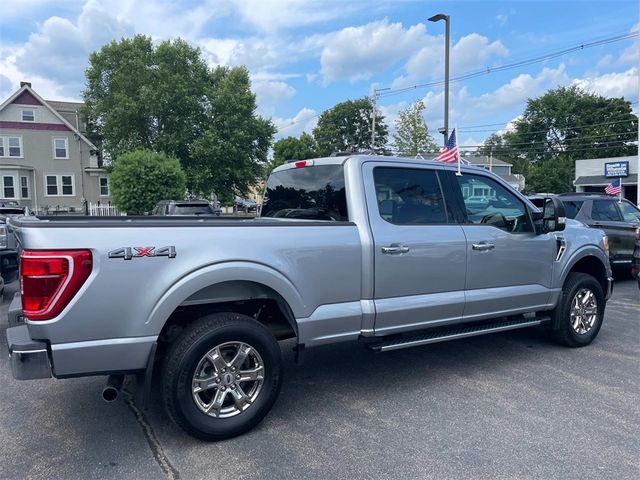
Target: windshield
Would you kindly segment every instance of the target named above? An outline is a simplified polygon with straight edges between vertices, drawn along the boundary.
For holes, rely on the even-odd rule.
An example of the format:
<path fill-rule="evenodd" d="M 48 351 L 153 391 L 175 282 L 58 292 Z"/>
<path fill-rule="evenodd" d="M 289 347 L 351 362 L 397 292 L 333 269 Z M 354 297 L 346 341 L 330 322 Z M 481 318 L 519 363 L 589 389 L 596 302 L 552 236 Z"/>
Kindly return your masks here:
<path fill-rule="evenodd" d="M 343 167 L 339 165 L 322 165 L 308 167 L 288 169 L 274 173 L 269 178 L 266 189 L 261 213 L 262 217 L 272 217 L 340 221 L 348 221 Z"/>
<path fill-rule="evenodd" d="M 189 205 L 189 204 L 177 204 L 172 207 L 170 214 L 173 215 L 210 215 L 214 214 L 214 210 L 210 205 L 204 204 Z"/>

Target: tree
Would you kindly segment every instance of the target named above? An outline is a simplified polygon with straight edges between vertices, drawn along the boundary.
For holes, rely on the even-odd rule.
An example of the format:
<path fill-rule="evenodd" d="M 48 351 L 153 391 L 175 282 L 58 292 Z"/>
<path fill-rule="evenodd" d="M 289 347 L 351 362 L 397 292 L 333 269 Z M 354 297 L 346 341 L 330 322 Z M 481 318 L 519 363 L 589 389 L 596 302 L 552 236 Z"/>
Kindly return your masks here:
<path fill-rule="evenodd" d="M 529 99 L 524 112 L 514 123 L 514 129 L 502 135 L 489 137 L 481 150 L 486 154 L 493 147 L 494 155 L 515 165 L 513 172 L 528 174 L 527 190 L 557 193 L 572 190 L 575 173 L 575 159 L 582 159 L 634 155 L 638 151 L 633 142 L 637 140 L 638 118 L 632 112 L 630 103 L 622 98 L 608 98 L 582 90 L 576 86 L 553 89 L 538 98 Z"/>
<path fill-rule="evenodd" d="M 192 155 L 187 163 L 188 186 L 191 191 L 203 193 L 214 191 L 223 197 L 231 193 L 246 196 L 250 188 L 258 183 L 266 175 L 267 157 L 276 129 L 272 122 L 256 115 L 256 102 L 255 95 L 251 90 L 248 70 L 243 67 L 218 67 L 210 74 L 210 81 L 205 93 L 208 108 L 208 114 L 203 133 L 192 145 Z"/>
<path fill-rule="evenodd" d="M 313 135 L 318 145 L 318 155 L 327 156 L 335 152 L 344 151 L 350 151 L 354 152 L 371 150 L 372 128 L 372 118 L 373 104 L 370 98 L 367 97 L 355 100 L 350 100 L 337 104 L 332 108 L 323 112 L 320 117 L 317 125 L 313 130 Z M 376 117 L 376 136 L 374 150 L 384 152 L 387 142 L 388 128 L 381 113 L 377 110 Z"/>
<path fill-rule="evenodd" d="M 110 177 L 111 192 L 115 205 L 121 210 L 131 214 L 141 214 L 152 209 L 162 199 L 183 199 L 186 191 L 186 177 L 177 159 L 164 154 L 141 149 L 120 155 L 113 167 Z"/>
<path fill-rule="evenodd" d="M 246 192 L 263 174 L 268 149 L 275 131 L 272 123 L 256 115 L 255 95 L 251 92 L 248 71 L 243 67 L 209 69 L 199 50 L 180 39 L 160 42 L 156 47 L 149 36 L 136 35 L 132 38 L 109 43 L 90 55 L 90 65 L 86 72 L 88 86 L 83 93 L 85 104 L 85 114 L 91 138 L 99 140 L 106 155 L 116 162 L 123 153 L 138 148 L 149 149 L 177 157 L 187 173 L 187 184 L 192 193 L 207 195 L 214 191 L 221 195 Z"/>
<path fill-rule="evenodd" d="M 273 169 L 290 159 L 303 160 L 313 158 L 318 156 L 318 147 L 314 138 L 304 131 L 299 138 L 291 136 L 276 141 L 273 147 L 273 159 L 269 168 Z"/>
<path fill-rule="evenodd" d="M 414 157 L 420 153 L 433 152 L 439 151 L 434 140 L 428 132 L 428 128 L 423 116 L 425 106 L 423 101 L 417 101 L 405 109 L 399 112 L 398 119 L 394 122 L 396 127 L 396 131 L 393 136 L 393 146 L 399 156 Z"/>

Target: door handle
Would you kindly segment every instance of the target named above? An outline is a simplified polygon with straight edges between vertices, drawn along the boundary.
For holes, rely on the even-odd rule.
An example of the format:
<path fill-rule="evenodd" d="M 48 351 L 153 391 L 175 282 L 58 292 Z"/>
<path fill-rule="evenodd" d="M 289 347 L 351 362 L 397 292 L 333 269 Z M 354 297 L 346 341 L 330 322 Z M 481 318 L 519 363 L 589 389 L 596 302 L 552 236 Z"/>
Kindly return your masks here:
<path fill-rule="evenodd" d="M 495 248 L 495 244 L 486 242 L 481 242 L 476 244 L 472 244 L 472 249 L 478 251 L 486 251 L 491 250 Z"/>
<path fill-rule="evenodd" d="M 409 247 L 405 245 L 401 245 L 396 243 L 394 243 L 390 245 L 385 247 L 381 247 L 381 250 L 383 254 L 400 254 L 409 252 Z"/>

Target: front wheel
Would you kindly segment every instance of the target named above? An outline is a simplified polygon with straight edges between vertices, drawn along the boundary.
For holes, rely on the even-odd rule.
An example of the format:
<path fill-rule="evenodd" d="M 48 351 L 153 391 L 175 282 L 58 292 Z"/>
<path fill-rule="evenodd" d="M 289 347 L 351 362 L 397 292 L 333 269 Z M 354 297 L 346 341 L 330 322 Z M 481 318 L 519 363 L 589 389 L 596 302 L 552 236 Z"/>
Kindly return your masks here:
<path fill-rule="evenodd" d="M 606 303 L 602 287 L 598 281 L 591 275 L 583 273 L 570 273 L 563 287 L 562 298 L 559 304 L 553 312 L 554 336 L 559 343 L 571 347 L 579 347 L 589 345 L 598 334 L 602 324 Z"/>
<path fill-rule="evenodd" d="M 220 440 L 242 434 L 257 425 L 270 410 L 280 390 L 282 374 L 280 349 L 275 339 L 266 327 L 249 317 L 234 313 L 216 313 L 200 319 L 188 326 L 170 348 L 163 368 L 163 401 L 167 412 L 174 422 L 192 436 L 206 440 Z"/>

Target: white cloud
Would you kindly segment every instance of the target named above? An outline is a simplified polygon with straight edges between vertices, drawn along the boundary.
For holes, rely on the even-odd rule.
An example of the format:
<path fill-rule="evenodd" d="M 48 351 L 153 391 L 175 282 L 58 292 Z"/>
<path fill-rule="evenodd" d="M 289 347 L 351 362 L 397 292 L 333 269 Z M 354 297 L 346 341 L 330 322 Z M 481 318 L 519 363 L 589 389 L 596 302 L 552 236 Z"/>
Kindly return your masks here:
<path fill-rule="evenodd" d="M 426 30 L 424 24 L 413 25 L 406 29 L 399 23 L 390 23 L 385 19 L 360 26 L 346 28 L 327 36 L 321 55 L 321 73 L 325 84 L 335 80 L 348 79 L 353 82 L 359 80 L 370 78 L 373 74 L 384 71 L 418 48 L 424 41 Z"/>
<path fill-rule="evenodd" d="M 292 86 L 284 82 L 278 81 L 260 81 L 252 81 L 252 89 L 256 95 L 256 100 L 258 108 L 258 113 L 267 117 L 271 117 L 274 113 L 276 106 L 283 101 L 291 98 L 295 95 L 296 91 Z"/>
<path fill-rule="evenodd" d="M 503 26 L 507 23 L 508 17 L 508 15 L 506 14 L 498 14 L 496 17 L 496 19 L 501 26 Z"/>
<path fill-rule="evenodd" d="M 103 10 L 97 2 L 90 1 L 83 8 L 75 23 L 60 17 L 51 17 L 44 22 L 36 32 L 31 34 L 26 44 L 18 49 L 15 56 L 15 66 L 24 74 L 44 77 L 64 86 L 66 91 L 71 94 L 79 95 L 84 79 L 84 70 L 87 66 L 89 53 L 112 39 L 132 34 L 134 30 L 130 24 L 118 20 Z"/>
<path fill-rule="evenodd" d="M 600 76 L 596 76 L 579 79 L 574 79 L 572 83 L 583 89 L 599 94 L 606 97 L 623 97 L 627 99 L 637 99 L 638 92 L 639 72 L 638 67 L 633 67 L 623 72 L 609 73 Z"/>
<path fill-rule="evenodd" d="M 490 42 L 488 38 L 477 33 L 473 33 L 460 38 L 451 49 L 451 75 L 454 76 L 469 70 L 485 66 L 490 59 L 496 57 L 506 57 L 510 51 L 498 40 Z M 442 78 L 444 70 L 444 40 L 442 36 L 429 36 L 424 39 L 422 47 L 408 59 L 405 65 L 406 74 L 396 78 L 392 84 L 393 88 L 402 88 L 413 84 L 425 78 Z"/>
<path fill-rule="evenodd" d="M 276 117 L 272 119 L 277 127 L 278 131 L 276 135 L 276 139 L 291 136 L 298 136 L 303 132 L 311 133 L 311 132 L 316 125 L 318 120 L 318 114 L 315 109 L 303 108 L 294 117 L 288 118 L 280 118 Z"/>

